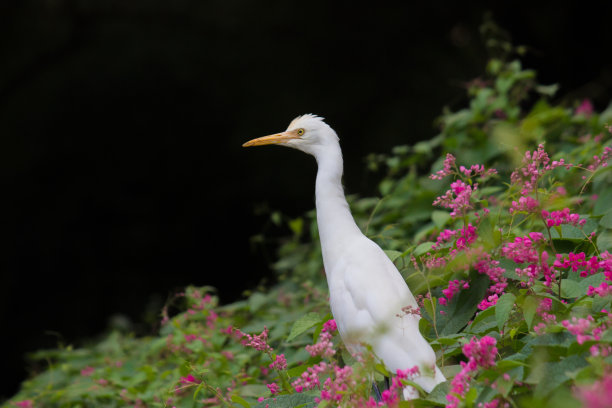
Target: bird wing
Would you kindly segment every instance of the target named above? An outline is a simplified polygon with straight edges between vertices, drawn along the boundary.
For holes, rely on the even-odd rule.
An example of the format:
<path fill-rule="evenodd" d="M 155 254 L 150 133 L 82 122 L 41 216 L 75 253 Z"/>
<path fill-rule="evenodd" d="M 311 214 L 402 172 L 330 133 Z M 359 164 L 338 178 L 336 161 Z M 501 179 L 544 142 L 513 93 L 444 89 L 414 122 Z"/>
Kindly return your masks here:
<path fill-rule="evenodd" d="M 394 326 L 401 322 L 397 315 L 402 313 L 402 308 L 406 306 L 418 307 L 416 302 L 407 285 L 395 266 L 381 249 L 372 241 L 363 236 L 346 246 L 346 250 L 338 259 L 329 274 L 330 300 L 332 311 L 337 321 L 345 326 L 340 328 L 350 337 L 369 338 L 373 331 L 387 330 L 390 324 Z"/>
<path fill-rule="evenodd" d="M 365 237 L 360 240 L 347 246 L 346 252 L 339 258 L 330 274 L 330 303 L 343 340 L 352 352 L 359 351 L 359 344 L 363 342 L 371 345 L 375 353 L 390 371 L 410 368 L 416 365 L 420 367 L 435 366 L 436 358 L 431 347 L 419 332 L 418 326 L 419 316 L 403 313 L 402 308 L 406 306 L 418 307 L 416 301 L 398 270 L 378 245 Z"/>

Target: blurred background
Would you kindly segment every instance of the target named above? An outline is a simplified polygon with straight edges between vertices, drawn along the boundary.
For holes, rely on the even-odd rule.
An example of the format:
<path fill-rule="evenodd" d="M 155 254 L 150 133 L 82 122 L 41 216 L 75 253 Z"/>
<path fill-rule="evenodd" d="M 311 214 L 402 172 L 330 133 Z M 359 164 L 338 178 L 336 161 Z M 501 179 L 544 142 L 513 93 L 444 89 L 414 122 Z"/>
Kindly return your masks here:
<path fill-rule="evenodd" d="M 315 161 L 301 152 L 277 148 L 241 149 L 243 141 L 284 129 L 296 115 L 312 112 L 324 116 L 340 135 L 345 157 L 346 192 L 375 196 L 378 175 L 367 171 L 363 160 L 368 153 L 386 153 L 395 145 L 412 143 L 436 135 L 434 122 L 444 106 L 458 110 L 465 102 L 466 83 L 482 74 L 488 56 L 478 30 L 488 11 L 516 45 L 527 45 L 524 66 L 536 69 L 541 84 L 560 83 L 558 97 L 571 105 L 588 96 L 597 109 L 603 109 L 612 97 L 611 3 L 576 2 L 565 5 L 530 2 L 506 4 L 424 2 L 358 6 L 354 2 L 313 0 L 308 2 L 265 1 L 143 0 L 3 0 L 0 4 L 0 159 L 4 209 L 1 228 L 4 238 L 0 284 L 0 322 L 4 372 L 11 378 L 1 383 L 0 398 L 12 395 L 29 370 L 24 353 L 61 344 L 78 344 L 103 332 L 110 324 L 127 325 L 140 334 L 152 333 L 166 297 L 188 284 L 215 286 L 223 303 L 238 299 L 244 291 L 271 277 L 268 267 L 274 256 L 274 239 L 286 232 L 270 223 L 270 211 L 277 210 L 293 218 L 314 207 Z M 270 240 L 255 246 L 250 238 L 265 231 Z"/>

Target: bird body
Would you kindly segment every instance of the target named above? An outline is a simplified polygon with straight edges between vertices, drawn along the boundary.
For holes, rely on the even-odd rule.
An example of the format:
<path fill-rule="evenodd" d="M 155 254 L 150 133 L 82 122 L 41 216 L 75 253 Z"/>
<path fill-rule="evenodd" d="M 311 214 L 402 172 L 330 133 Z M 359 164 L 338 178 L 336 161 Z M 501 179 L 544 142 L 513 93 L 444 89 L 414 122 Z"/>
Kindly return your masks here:
<path fill-rule="evenodd" d="M 295 119 L 285 132 L 248 141 L 244 146 L 252 146 L 266 144 L 281 144 L 301 150 L 314 156 L 318 165 L 315 189 L 317 221 L 325 271 L 330 295 L 330 306 L 342 340 L 352 354 L 362 350 L 362 343 L 368 344 L 390 372 L 408 369 L 418 365 L 421 374 L 413 380 L 429 393 L 437 383 L 446 381 L 436 364 L 435 352 L 420 333 L 418 328 L 420 315 L 405 312 L 406 308 L 418 310 L 416 301 L 398 270 L 380 247 L 361 232 L 353 218 L 342 187 L 343 161 L 337 134 L 322 119 L 313 115 L 304 115 Z M 417 394 L 414 389 L 405 391 L 405 396 L 414 398 Z"/>

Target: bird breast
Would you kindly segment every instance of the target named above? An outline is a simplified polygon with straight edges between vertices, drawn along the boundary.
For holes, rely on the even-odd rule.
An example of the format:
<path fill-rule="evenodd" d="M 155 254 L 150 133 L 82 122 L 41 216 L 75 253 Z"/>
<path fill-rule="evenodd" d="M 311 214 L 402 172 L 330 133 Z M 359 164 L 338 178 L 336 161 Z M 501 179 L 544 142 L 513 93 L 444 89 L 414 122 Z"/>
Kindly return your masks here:
<path fill-rule="evenodd" d="M 377 336 L 381 336 L 389 331 L 409 331 L 418 330 L 418 317 L 413 315 L 406 316 L 402 314 L 402 308 L 409 306 L 416 307 L 416 302 L 402 277 L 395 266 L 378 246 L 363 235 L 362 237 L 346 247 L 345 251 L 337 257 L 328 271 L 328 260 L 324 260 L 326 266 L 330 296 L 330 305 L 341 335 L 346 344 L 364 342 L 372 344 Z"/>

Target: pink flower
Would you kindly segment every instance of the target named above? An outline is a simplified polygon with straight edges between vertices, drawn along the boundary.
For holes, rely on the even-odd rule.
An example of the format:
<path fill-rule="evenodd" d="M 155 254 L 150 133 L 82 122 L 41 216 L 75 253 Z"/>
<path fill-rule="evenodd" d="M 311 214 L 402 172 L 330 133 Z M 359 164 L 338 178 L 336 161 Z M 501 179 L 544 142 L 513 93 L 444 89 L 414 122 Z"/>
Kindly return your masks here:
<path fill-rule="evenodd" d="M 571 213 L 569 208 L 566 208 L 561 211 L 553 211 L 549 213 L 549 212 L 543 209 L 541 213 L 545 220 L 547 227 L 558 226 L 564 224 L 570 224 L 576 226 L 582 226 L 586 223 L 586 219 L 581 219 L 579 215 Z"/>
<path fill-rule="evenodd" d="M 548 172 L 558 167 L 562 166 L 570 169 L 573 165 L 565 162 L 563 158 L 558 161 L 551 161 L 544 149 L 544 145 L 540 144 L 534 152 L 526 151 L 523 160 L 523 166 L 515 170 L 511 175 L 511 182 L 522 187 L 521 192 L 524 196 L 535 190 L 538 182 L 541 177 Z"/>
<path fill-rule="evenodd" d="M 588 99 L 584 99 L 578 107 L 576 108 L 575 113 L 577 115 L 582 115 L 586 117 L 590 117 L 593 113 L 593 106 L 590 100 Z"/>
<path fill-rule="evenodd" d="M 439 299 L 439 304 L 446 305 L 448 301 L 449 301 L 459 292 L 461 288 L 465 289 L 469 289 L 469 283 L 463 280 L 459 281 L 459 280 L 448 281 L 450 282 L 447 288 L 442 290 L 442 292 L 445 297 Z"/>
<path fill-rule="evenodd" d="M 95 372 L 95 368 L 90 366 L 88 366 L 81 370 L 81 375 L 84 376 L 90 376 Z"/>
<path fill-rule="evenodd" d="M 477 188 L 478 184 L 474 184 L 473 187 L 460 180 L 457 180 L 451 184 L 451 189 L 446 192 L 444 196 L 437 197 L 433 204 L 446 208 L 448 208 L 452 210 L 450 214 L 453 218 L 464 216 L 467 212 L 473 208 L 471 201 L 471 197 L 473 193 Z"/>
<path fill-rule="evenodd" d="M 17 407 L 24 408 L 33 408 L 33 400 L 28 400 L 30 399 L 26 400 L 15 402 L 15 404 Z"/>
<path fill-rule="evenodd" d="M 434 174 L 430 175 L 430 178 L 440 180 L 445 177 L 454 173 L 453 169 L 452 169 L 455 165 L 455 158 L 451 153 L 447 154 L 445 159 L 444 161 L 443 168 L 444 169 L 439 171 Z"/>
<path fill-rule="evenodd" d="M 612 258 L 609 253 L 606 251 L 600 254 L 600 257 L 594 256 L 587 260 L 584 252 L 576 253 L 571 252 L 565 257 L 558 254 L 553 264 L 556 268 L 571 268 L 571 270 L 575 272 L 579 271 L 580 277 L 586 277 L 601 272 L 605 274 L 607 280 L 612 280 Z"/>
<path fill-rule="evenodd" d="M 499 261 L 492 259 L 490 254 L 485 253 L 474 265 L 474 267 L 479 273 L 487 275 L 493 284 L 489 287 L 488 292 L 490 294 L 502 295 L 507 287 L 507 278 L 503 276 L 505 272 L 504 268 L 499 267 Z"/>
<path fill-rule="evenodd" d="M 300 393 L 305 389 L 310 390 L 320 386 L 319 375 L 325 371 L 328 367 L 325 362 L 321 362 L 318 364 L 316 364 L 311 367 L 308 367 L 306 371 L 302 373 L 300 377 L 295 380 L 292 384 L 296 392 Z"/>
<path fill-rule="evenodd" d="M 463 353 L 471 361 L 467 364 L 475 363 L 474 370 L 476 367 L 487 368 L 495 367 L 495 358 L 497 354 L 496 339 L 489 336 L 485 336 L 478 340 L 474 337 L 470 342 L 463 346 Z"/>
<path fill-rule="evenodd" d="M 234 354 L 230 351 L 229 351 L 223 350 L 225 351 L 221 351 L 221 353 L 226 359 L 230 360 L 230 361 L 234 359 Z"/>
<path fill-rule="evenodd" d="M 191 374 L 190 374 L 185 377 L 181 377 L 179 381 L 181 385 L 182 384 L 190 385 L 193 384 L 197 384 L 201 383 L 201 380 L 197 379 Z"/>
<path fill-rule="evenodd" d="M 272 348 L 267 344 L 268 330 L 265 326 L 261 334 L 257 335 L 251 335 L 238 331 L 241 335 L 241 337 L 246 337 L 245 346 L 254 348 L 259 351 L 267 352 L 271 352 Z"/>
<path fill-rule="evenodd" d="M 307 345 L 306 349 L 310 354 L 311 356 L 332 357 L 336 352 L 333 348 L 332 337 L 331 333 L 326 331 L 324 332 L 322 331 L 319 336 L 318 342 L 313 345 Z"/>
<path fill-rule="evenodd" d="M 325 322 L 323 326 L 322 331 L 327 332 L 333 332 L 337 330 L 337 326 L 335 320 L 333 319 L 331 319 L 326 322 Z"/>
<path fill-rule="evenodd" d="M 516 237 L 514 242 L 505 244 L 502 250 L 502 255 L 507 258 L 512 260 L 516 263 L 535 263 L 539 261 L 538 252 L 534 245 L 539 243 L 544 240 L 543 234 L 536 232 L 531 232 L 525 237 Z"/>
<path fill-rule="evenodd" d="M 284 354 L 278 354 L 280 355 L 276 355 L 274 362 L 272 362 L 269 366 L 270 368 L 279 370 L 283 370 L 287 369 L 287 362 L 285 357 Z"/>
<path fill-rule="evenodd" d="M 594 321 L 593 316 L 589 316 L 585 319 L 581 318 L 572 317 L 572 321 L 566 320 L 562 321 L 562 325 L 571 333 L 576 336 L 578 344 L 582 344 L 586 341 L 593 340 L 591 339 L 598 340 L 600 336 L 588 334 L 591 325 Z"/>
<path fill-rule="evenodd" d="M 579 387 L 575 390 L 575 394 L 578 399 L 581 400 L 585 408 L 607 408 L 612 406 L 612 374 L 607 373 L 602 379 L 592 384 L 593 385 Z"/>
<path fill-rule="evenodd" d="M 315 399 L 316 403 L 325 400 L 330 401 L 336 404 L 340 402 L 349 389 L 356 386 L 356 380 L 352 377 L 353 371 L 351 366 L 339 367 L 335 366 L 333 369 L 333 376 L 326 379 L 321 390 L 320 398 Z"/>
<path fill-rule="evenodd" d="M 484 336 L 479 340 L 474 337 L 466 344 L 462 348 L 463 354 L 468 358 L 468 362 L 460 362 L 462 369 L 451 381 L 451 391 L 446 397 L 448 403 L 445 408 L 457 408 L 460 402 L 460 398 L 463 398 L 469 389 L 469 382 L 471 379 L 471 373 L 476 371 L 480 368 L 490 368 L 495 366 L 495 358 L 497 354 L 496 339 L 489 336 Z"/>
<path fill-rule="evenodd" d="M 498 294 L 494 294 L 487 297 L 480 302 L 478 306 L 477 306 L 479 310 L 485 310 L 492 306 L 496 305 L 498 298 Z"/>
<path fill-rule="evenodd" d="M 279 386 L 275 383 L 270 383 L 272 384 L 266 384 L 266 385 L 271 393 L 272 395 L 277 394 L 281 391 L 280 390 Z"/>
<path fill-rule="evenodd" d="M 511 214 L 517 211 L 521 211 L 529 213 L 534 213 L 538 210 L 540 203 L 535 199 L 529 196 L 521 196 L 518 201 L 513 201 L 509 210 Z"/>

